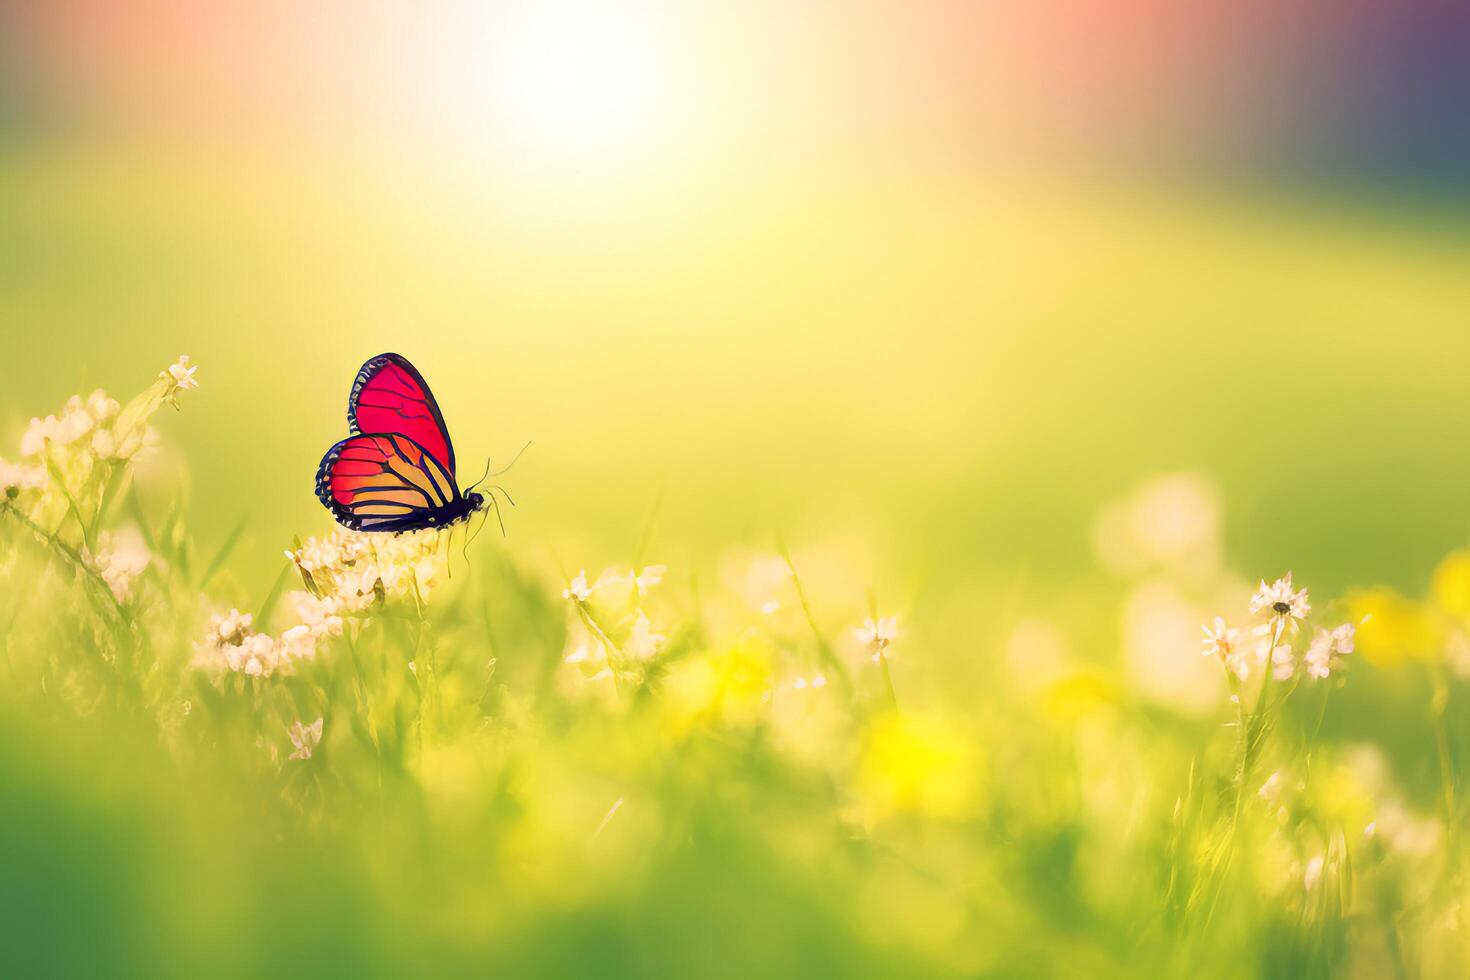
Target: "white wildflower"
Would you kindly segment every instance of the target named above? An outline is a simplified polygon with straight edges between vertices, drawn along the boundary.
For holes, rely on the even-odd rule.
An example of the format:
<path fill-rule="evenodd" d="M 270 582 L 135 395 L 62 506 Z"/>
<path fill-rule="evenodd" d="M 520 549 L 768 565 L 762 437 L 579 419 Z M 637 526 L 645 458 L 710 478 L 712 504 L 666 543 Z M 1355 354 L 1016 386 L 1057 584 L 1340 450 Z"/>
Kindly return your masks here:
<path fill-rule="evenodd" d="M 0 491 L 7 497 L 13 498 L 23 491 L 43 489 L 47 481 L 47 476 L 44 470 L 39 467 L 26 466 L 19 464 L 12 464 L 0 458 Z"/>
<path fill-rule="evenodd" d="M 1336 669 L 1341 667 L 1340 657 L 1355 652 L 1355 626 L 1349 623 L 1341 625 L 1330 631 L 1318 630 L 1304 658 L 1307 674 L 1316 679 L 1325 679 Z"/>
<path fill-rule="evenodd" d="M 147 568 L 151 557 L 137 533 L 113 535 L 104 532 L 99 536 L 96 553 L 87 555 L 89 562 L 101 577 L 119 603 L 127 601 L 132 581 Z"/>
<path fill-rule="evenodd" d="M 43 452 L 48 441 L 53 441 L 57 435 L 58 421 L 54 415 L 42 419 L 33 417 L 22 437 L 19 448 L 22 456 L 27 458 L 39 456 Z"/>
<path fill-rule="evenodd" d="M 1207 625 L 1201 627 L 1204 634 L 1203 645 L 1204 645 L 1203 656 L 1218 656 L 1223 660 L 1229 661 L 1236 654 L 1242 631 L 1233 627 L 1229 627 L 1222 617 L 1216 616 L 1213 621 L 1213 626 Z"/>
<path fill-rule="evenodd" d="M 655 633 L 647 616 L 643 611 L 639 609 L 624 649 L 628 655 L 638 660 L 645 660 L 655 655 L 667 639 L 663 634 Z"/>
<path fill-rule="evenodd" d="M 316 637 L 341 635 L 344 628 L 344 622 L 339 613 L 340 601 L 330 596 L 319 597 L 303 591 L 298 591 L 291 594 L 298 618 L 303 625 Z"/>
<path fill-rule="evenodd" d="M 316 653 L 316 637 L 309 626 L 301 623 L 288 629 L 282 634 L 279 647 L 282 658 L 287 661 L 297 662 L 313 659 Z"/>
<path fill-rule="evenodd" d="M 68 444 L 77 442 L 93 430 L 95 426 L 94 418 L 83 407 L 79 398 L 74 397 L 68 401 L 59 426 L 60 432 L 59 443 Z"/>
<path fill-rule="evenodd" d="M 872 660 L 877 661 L 885 655 L 887 647 L 897 636 L 897 618 L 890 616 L 877 619 L 868 619 L 854 631 L 859 643 L 872 650 Z"/>
<path fill-rule="evenodd" d="M 581 644 L 572 652 L 564 657 L 564 662 L 571 664 L 578 664 L 592 662 L 602 662 L 606 659 L 604 645 L 599 642 L 595 644 L 595 657 L 592 646 L 586 643 Z"/>
<path fill-rule="evenodd" d="M 288 735 L 293 745 L 294 750 L 288 759 L 295 760 L 306 760 L 311 758 L 314 751 L 321 739 L 323 728 L 323 718 L 319 717 L 309 725 L 303 725 L 299 720 L 294 722 L 291 727 L 287 729 Z"/>
<path fill-rule="evenodd" d="M 181 355 L 176 363 L 172 364 L 161 375 L 169 380 L 173 391 L 196 389 L 200 386 L 194 376 L 198 366 L 190 366 L 190 359 L 188 355 Z"/>
<path fill-rule="evenodd" d="M 222 617 L 215 617 L 213 624 L 213 632 L 221 642 L 233 645 L 240 645 L 249 633 L 254 618 L 248 613 L 242 613 L 232 607 L 228 614 Z"/>
<path fill-rule="evenodd" d="M 1228 670 L 1242 681 L 1251 676 L 1250 644 L 1242 641 L 1241 630 L 1227 624 L 1224 617 L 1215 616 L 1213 626 L 1200 626 L 1204 636 L 1203 640 L 1205 657 L 1218 657 Z"/>
<path fill-rule="evenodd" d="M 668 567 L 662 563 L 645 567 L 634 576 L 634 582 L 639 596 L 645 596 L 652 587 L 661 583 Z"/>
<path fill-rule="evenodd" d="M 426 597 L 436 584 L 439 571 L 439 564 L 433 556 L 423 556 L 412 567 L 414 581 L 421 595 Z"/>
<path fill-rule="evenodd" d="M 585 570 L 581 570 L 571 581 L 568 586 L 563 592 L 563 598 L 583 603 L 589 599 L 596 586 L 588 587 Z"/>
<path fill-rule="evenodd" d="M 1304 589 L 1298 591 L 1293 588 L 1292 575 L 1289 571 L 1284 577 L 1269 585 L 1262 579 L 1257 593 L 1252 597 L 1250 608 L 1253 615 L 1264 611 L 1275 617 L 1289 617 L 1293 620 L 1302 620 L 1311 609 L 1308 599 L 1308 591 Z"/>
<path fill-rule="evenodd" d="M 1283 642 L 1268 652 L 1274 678 L 1279 681 L 1289 680 L 1295 671 L 1295 662 L 1291 645 Z M 1258 660 L 1265 661 L 1269 640 L 1258 643 Z"/>
<path fill-rule="evenodd" d="M 91 443 L 92 452 L 98 457 L 102 459 L 114 458 L 117 450 L 117 443 L 111 430 L 99 428 L 94 432 Z"/>
<path fill-rule="evenodd" d="M 270 677 L 280 664 L 280 656 L 275 642 L 269 635 L 256 633 L 246 637 L 241 645 L 225 648 L 226 665 L 232 670 L 251 676 Z"/>
<path fill-rule="evenodd" d="M 87 410 L 98 423 L 106 422 L 117 416 L 120 410 L 120 405 L 116 400 L 107 395 L 105 391 L 98 389 L 89 396 L 86 403 Z"/>

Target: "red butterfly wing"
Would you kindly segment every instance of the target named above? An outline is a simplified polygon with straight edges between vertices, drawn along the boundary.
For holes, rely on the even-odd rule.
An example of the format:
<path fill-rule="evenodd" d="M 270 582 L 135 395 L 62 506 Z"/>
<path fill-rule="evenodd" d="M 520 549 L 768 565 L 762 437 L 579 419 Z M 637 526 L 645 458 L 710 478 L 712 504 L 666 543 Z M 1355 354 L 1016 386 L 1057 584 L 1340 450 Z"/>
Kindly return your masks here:
<path fill-rule="evenodd" d="M 398 531 L 440 526 L 462 515 L 460 506 L 462 499 L 451 474 L 428 451 L 409 438 L 396 434 L 355 435 L 333 446 L 323 458 L 317 474 L 316 491 L 319 498 L 342 524 L 357 530 Z"/>
<path fill-rule="evenodd" d="M 428 452 L 448 473 L 452 482 L 456 472 L 454 452 L 446 426 L 436 400 L 423 378 L 407 359 L 396 353 L 385 353 L 372 358 L 363 365 L 355 379 L 349 399 L 348 416 L 349 431 L 354 434 L 369 433 L 398 434 L 406 437 Z"/>

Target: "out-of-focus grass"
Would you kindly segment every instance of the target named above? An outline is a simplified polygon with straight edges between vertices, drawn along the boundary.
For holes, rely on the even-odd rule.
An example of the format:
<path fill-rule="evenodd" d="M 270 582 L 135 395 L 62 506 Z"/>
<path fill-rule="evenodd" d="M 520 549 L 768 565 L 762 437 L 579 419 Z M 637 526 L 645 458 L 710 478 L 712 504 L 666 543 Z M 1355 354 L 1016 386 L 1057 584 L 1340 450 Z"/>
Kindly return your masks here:
<path fill-rule="evenodd" d="M 170 427 L 207 399 L 176 365 L 124 408 L 99 393 L 30 428 L 0 506 L 4 812 L 3 973 L 18 975 L 285 975 L 746 976 L 1200 975 L 1205 977 L 1462 974 L 1462 698 L 1470 645 L 1470 556 L 1446 558 L 1423 598 L 1372 589 L 1335 600 L 1287 590 L 1247 611 L 1248 588 L 1222 559 L 1220 493 L 1201 475 L 1169 476 L 1107 506 L 1092 528 L 1092 547 L 1115 580 L 1045 588 L 997 578 L 930 582 L 897 623 L 857 625 L 892 608 L 870 591 L 877 574 L 840 538 L 805 537 L 789 552 L 729 550 L 707 577 L 647 560 L 589 577 L 490 537 L 461 553 L 463 537 L 338 535 L 296 545 L 270 593 L 214 571 L 235 563 L 194 540 L 178 479 L 158 472 L 146 426 Z M 1198 656 L 1198 623 L 1220 611 L 1241 627 L 1210 661 Z M 1329 663 L 1313 629 L 1345 622 L 1359 631 Z M 1281 677 L 1263 672 L 1256 635 L 1291 644 Z M 187 399 L 183 416 L 154 414 Z"/>
<path fill-rule="evenodd" d="M 339 158 L 223 159 L 204 150 L 147 155 L 55 148 L 0 157 L 0 314 L 10 355 L 0 409 L 14 438 L 77 389 L 127 387 L 182 350 L 203 366 L 183 412 L 153 419 L 164 435 L 101 526 L 142 531 L 149 563 L 118 610 L 59 545 L 106 566 L 102 542 L 81 539 L 54 487 L 34 529 L 1 514 L 0 784 L 6 785 L 3 974 L 499 974 L 510 976 L 1323 975 L 1348 963 L 1359 975 L 1461 976 L 1464 607 L 1433 569 L 1464 540 L 1466 242 L 1462 227 L 1406 215 L 1209 194 L 847 169 L 839 177 L 795 167 L 606 196 L 362 166 Z M 521 505 L 461 557 L 457 540 L 424 607 L 401 590 L 357 611 L 290 674 L 251 679 L 200 656 L 212 615 L 237 606 L 278 638 L 296 619 L 289 599 L 261 617 L 291 538 L 327 528 L 309 484 L 322 450 L 342 435 L 345 387 L 361 359 L 390 348 L 414 358 L 444 402 L 467 479 L 535 440 L 505 481 Z M 1198 624 L 1218 612 L 1244 626 L 1247 574 L 1287 569 L 1311 589 L 1323 626 L 1373 616 L 1341 688 L 1306 682 L 1270 714 L 1270 734 L 1244 778 L 1227 684 L 1198 653 Z M 648 598 L 592 611 L 625 644 L 644 606 L 660 652 L 620 664 L 618 684 L 569 657 L 596 638 L 561 590 L 580 567 L 669 565 Z M 1101 569 L 1098 508 L 1119 497 L 1167 541 L 1182 525 L 1200 547 Z M 901 615 L 891 666 L 899 711 L 852 628 L 890 611 Z M 323 739 L 311 758 L 292 760 L 287 726 L 323 717 Z M 803 576 L 810 621 L 776 552 L 784 540 Z M 1151 473 L 1194 475 L 1127 498 Z M 205 583 L 216 554 L 243 518 L 246 532 Z M 1285 796 L 1257 796 L 1276 770 Z"/>
<path fill-rule="evenodd" d="M 1008 571 L 1022 564 L 1069 576 L 1086 566 L 1085 525 L 1099 502 L 1153 471 L 1198 466 L 1219 479 L 1232 504 L 1232 548 L 1251 564 L 1292 564 L 1337 587 L 1372 577 L 1411 587 L 1466 530 L 1457 488 L 1468 475 L 1454 442 L 1469 420 L 1460 392 L 1465 345 L 1464 229 L 1325 201 L 1308 205 L 1182 188 L 1136 193 L 1086 184 L 924 172 L 774 167 L 637 189 L 474 182 L 473 170 L 304 156 L 224 159 L 208 151 L 101 152 L 52 148 L 5 157 L 0 306 L 13 363 L 72 368 L 11 372 L 0 405 L 15 420 L 83 385 L 111 383 L 178 349 L 216 366 L 211 403 L 179 423 L 177 443 L 190 460 L 200 535 L 217 542 L 242 514 L 252 517 L 242 568 L 268 577 L 276 528 L 304 527 L 318 516 L 306 487 L 320 450 L 340 435 L 342 390 L 355 364 L 382 349 L 402 349 L 428 373 L 448 411 L 467 471 L 488 453 L 503 461 L 529 438 L 535 443 L 514 478 L 527 506 L 516 520 L 522 551 L 570 530 L 615 556 L 631 547 L 642 516 L 662 492 L 661 528 L 702 562 L 734 538 L 767 544 L 773 530 L 855 528 L 908 588 L 985 563 Z"/>

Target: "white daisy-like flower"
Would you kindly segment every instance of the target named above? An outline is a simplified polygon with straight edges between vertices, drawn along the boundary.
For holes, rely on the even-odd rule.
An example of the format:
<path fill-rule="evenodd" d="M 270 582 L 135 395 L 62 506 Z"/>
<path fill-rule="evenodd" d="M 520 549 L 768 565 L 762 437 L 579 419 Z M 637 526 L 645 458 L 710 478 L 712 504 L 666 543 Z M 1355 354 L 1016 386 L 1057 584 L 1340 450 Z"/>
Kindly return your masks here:
<path fill-rule="evenodd" d="M 323 728 L 323 718 L 319 717 L 309 725 L 304 725 L 298 719 L 286 730 L 295 749 L 288 759 L 295 760 L 306 760 L 311 758 L 314 751 L 321 739 Z"/>
<path fill-rule="evenodd" d="M 195 389 L 200 386 L 194 376 L 198 366 L 190 366 L 190 359 L 188 355 L 180 355 L 178 361 L 167 368 L 163 374 L 171 381 L 174 390 L 186 390 Z"/>
<path fill-rule="evenodd" d="M 651 588 L 661 583 L 668 567 L 662 564 L 656 564 L 645 567 L 634 576 L 634 583 L 639 595 L 646 596 Z"/>
<path fill-rule="evenodd" d="M 1205 625 L 1201 627 L 1204 636 L 1203 643 L 1204 647 L 1203 656 L 1217 656 L 1227 660 L 1235 654 L 1240 641 L 1241 633 L 1239 629 L 1228 626 L 1223 617 L 1216 616 L 1213 621 L 1213 625 Z"/>
<path fill-rule="evenodd" d="M 1284 577 L 1269 585 L 1262 579 L 1257 593 L 1252 597 L 1250 608 L 1252 615 L 1264 612 L 1276 617 L 1289 617 L 1294 620 L 1302 620 L 1311 609 L 1308 599 L 1308 589 L 1294 590 L 1292 580 L 1292 573 L 1288 572 Z"/>
<path fill-rule="evenodd" d="M 1315 679 L 1325 679 L 1341 665 L 1340 657 L 1355 652 L 1355 626 L 1349 623 L 1341 625 L 1330 631 L 1318 630 L 1304 657 L 1307 674 Z"/>
<path fill-rule="evenodd" d="M 653 631 L 650 621 L 643 611 L 639 609 L 628 639 L 623 648 L 632 658 L 639 660 L 649 659 L 662 647 L 666 640 L 664 635 Z"/>
<path fill-rule="evenodd" d="M 564 599 L 574 600 L 578 602 L 584 602 L 588 600 L 596 587 L 588 585 L 585 570 L 581 570 L 571 581 L 562 594 Z"/>
<path fill-rule="evenodd" d="M 1289 680 L 1296 669 L 1291 644 L 1284 643 L 1276 646 L 1270 653 L 1270 661 L 1274 678 L 1279 681 Z M 1259 658 L 1264 660 L 1265 649 L 1269 642 L 1260 644 Z"/>
<path fill-rule="evenodd" d="M 884 655 L 888 646 L 897 636 L 897 617 L 890 616 L 865 620 L 862 625 L 855 630 L 855 636 L 861 644 L 872 651 L 872 660 L 877 661 Z"/>

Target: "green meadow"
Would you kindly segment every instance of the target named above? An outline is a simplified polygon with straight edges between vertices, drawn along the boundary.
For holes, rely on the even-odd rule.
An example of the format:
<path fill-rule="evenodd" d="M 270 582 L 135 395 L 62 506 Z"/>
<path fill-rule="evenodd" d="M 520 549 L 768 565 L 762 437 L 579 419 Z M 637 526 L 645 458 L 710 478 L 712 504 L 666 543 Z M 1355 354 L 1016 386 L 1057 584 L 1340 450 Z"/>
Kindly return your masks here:
<path fill-rule="evenodd" d="M 800 164 L 649 187 L 549 186 L 321 155 L 247 157 L 50 144 L 0 155 L 0 461 L 0 973 L 7 976 L 1460 977 L 1469 971 L 1465 822 L 1470 666 L 1469 237 L 1463 222 L 1400 203 L 1197 185 L 1156 186 L 880 167 L 829 174 Z M 515 505 L 448 531 L 385 537 L 337 530 L 311 490 L 321 452 L 346 434 L 346 391 L 364 359 L 390 349 L 414 360 L 443 405 L 467 487 L 490 461 Z"/>

